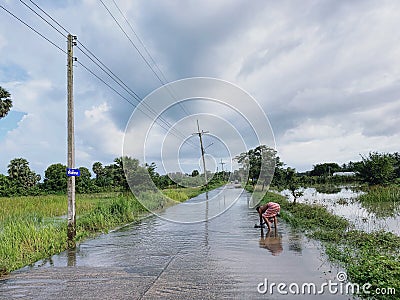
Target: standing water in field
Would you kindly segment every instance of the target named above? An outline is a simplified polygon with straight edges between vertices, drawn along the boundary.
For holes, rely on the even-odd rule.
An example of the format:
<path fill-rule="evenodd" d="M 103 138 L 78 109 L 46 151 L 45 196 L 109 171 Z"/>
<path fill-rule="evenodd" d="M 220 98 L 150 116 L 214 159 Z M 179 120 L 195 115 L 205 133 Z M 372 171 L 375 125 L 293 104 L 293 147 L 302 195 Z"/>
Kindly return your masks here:
<path fill-rule="evenodd" d="M 309 204 L 319 204 L 324 206 L 332 213 L 343 217 L 350 221 L 353 226 L 357 229 L 369 232 L 380 230 L 391 232 L 397 235 L 400 235 L 400 202 L 380 202 L 368 203 L 362 202 L 357 198 L 364 193 L 363 192 L 352 190 L 351 188 L 343 187 L 338 189 L 336 193 L 327 193 L 319 192 L 314 188 L 307 188 L 303 190 L 303 195 L 297 199 L 297 202 Z M 285 190 L 280 193 L 289 198 L 289 201 L 293 201 L 293 197 L 289 190 Z"/>

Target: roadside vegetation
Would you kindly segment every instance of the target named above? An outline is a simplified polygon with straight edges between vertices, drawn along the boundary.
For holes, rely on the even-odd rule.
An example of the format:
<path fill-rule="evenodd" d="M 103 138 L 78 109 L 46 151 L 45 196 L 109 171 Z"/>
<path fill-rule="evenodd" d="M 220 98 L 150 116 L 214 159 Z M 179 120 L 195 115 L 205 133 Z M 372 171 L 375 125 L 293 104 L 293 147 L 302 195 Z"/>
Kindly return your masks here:
<path fill-rule="evenodd" d="M 67 202 L 66 189 L 67 185 L 66 166 L 59 164 L 54 164 L 48 167 L 45 173 L 44 181 L 39 183 L 41 176 L 30 169 L 28 161 L 22 158 L 12 159 L 8 167 L 8 176 L 0 175 L 0 216 L 0 275 L 4 275 L 11 271 L 58 253 L 67 249 Z M 93 172 L 97 175 L 94 179 L 87 168 L 80 168 L 81 176 L 76 178 L 76 191 L 77 229 L 76 242 L 138 220 L 153 211 L 158 211 L 176 203 L 185 201 L 205 191 L 226 184 L 229 174 L 225 173 L 214 174 L 207 187 L 192 187 L 186 188 L 172 181 L 169 176 L 156 173 L 154 164 L 141 166 L 138 160 L 127 157 L 115 159 L 113 164 L 104 167 L 98 162 L 93 164 Z M 194 176 L 183 174 L 179 174 L 182 183 L 202 183 L 201 174 L 195 172 Z M 144 178 L 148 178 L 147 171 L 156 186 L 147 186 Z M 139 202 L 130 191 L 128 180 L 136 189 L 134 194 L 140 198 Z M 123 164 L 127 164 L 131 167 L 128 172 L 124 171 Z"/>
<path fill-rule="evenodd" d="M 371 284 L 370 290 L 371 294 L 364 294 L 358 295 L 363 298 L 374 299 L 394 299 L 400 290 L 400 253 L 399 249 L 400 241 L 400 237 L 392 233 L 380 231 L 368 233 L 358 230 L 354 230 L 346 219 L 332 214 L 326 210 L 323 206 L 289 202 L 286 198 L 276 193 L 268 192 L 264 198 L 263 203 L 270 201 L 278 202 L 281 206 L 281 218 L 293 227 L 305 232 L 308 237 L 322 241 L 326 254 L 331 261 L 345 268 L 350 282 L 357 283 L 361 286 L 366 283 Z M 377 288 L 392 288 L 396 290 L 396 295 L 382 295 L 374 293 Z"/>
<path fill-rule="evenodd" d="M 276 155 L 276 167 L 274 177 L 270 184 L 270 189 L 280 191 L 288 189 L 294 197 L 294 201 L 290 202 L 280 194 L 269 192 L 264 196 L 262 203 L 273 201 L 281 204 L 281 212 L 280 217 L 293 227 L 304 232 L 309 237 L 321 241 L 329 260 L 343 267 L 346 271 L 350 282 L 357 283 L 361 286 L 366 283 L 371 284 L 370 290 L 371 294 L 360 294 L 360 298 L 373 299 L 392 299 L 399 298 L 400 286 L 400 237 L 392 233 L 383 231 L 366 232 L 354 229 L 348 220 L 331 213 L 322 205 L 298 203 L 297 198 L 301 196 L 302 188 L 313 187 L 321 193 L 337 193 L 342 186 L 350 186 L 360 188 L 365 192 L 358 199 L 362 206 L 379 217 L 399 217 L 400 187 L 400 153 L 380 153 L 372 152 L 357 162 L 350 162 L 341 166 L 335 163 L 324 163 L 315 165 L 311 171 L 300 173 L 289 167 L 285 166 Z M 257 176 L 247 181 L 246 189 L 260 193 L 262 186 L 256 186 Z M 259 169 L 261 160 L 253 160 L 253 166 L 243 164 L 243 168 Z M 377 288 L 386 289 L 387 294 L 380 294 L 375 292 Z M 248 151 L 248 156 L 255 152 Z"/>
<path fill-rule="evenodd" d="M 0 210 L 0 276 L 4 274 L 66 250 L 67 246 L 67 224 L 66 220 L 67 204 L 66 195 L 45 195 L 41 196 L 28 196 L 6 197 L 0 198 L 1 205 Z M 76 198 L 77 212 L 77 234 L 76 239 L 78 243 L 84 239 L 101 233 L 105 233 L 114 228 L 136 221 L 149 214 L 149 210 L 154 211 L 164 208 L 175 203 L 174 201 L 183 202 L 204 192 L 201 188 L 174 188 L 162 190 L 166 197 L 159 197 L 159 194 L 151 193 L 146 194 L 146 208 L 131 194 L 118 192 L 114 192 L 94 194 L 78 194 Z M 224 182 L 214 182 L 212 186 L 222 185 Z"/>

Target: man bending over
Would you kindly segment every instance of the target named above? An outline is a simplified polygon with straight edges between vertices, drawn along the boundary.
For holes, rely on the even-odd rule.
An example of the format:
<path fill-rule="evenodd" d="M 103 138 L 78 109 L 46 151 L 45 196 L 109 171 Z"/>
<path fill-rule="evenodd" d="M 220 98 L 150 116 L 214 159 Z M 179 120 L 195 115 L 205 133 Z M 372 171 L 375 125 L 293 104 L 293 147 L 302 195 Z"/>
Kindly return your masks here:
<path fill-rule="evenodd" d="M 267 225 L 269 231 L 271 230 L 271 226 L 270 223 L 274 223 L 275 228 L 277 228 L 277 215 L 279 214 L 280 210 L 280 205 L 277 203 L 273 202 L 269 202 L 266 204 L 261 206 L 257 206 L 256 209 L 259 214 L 260 220 L 260 226 L 262 226 L 264 220 Z"/>

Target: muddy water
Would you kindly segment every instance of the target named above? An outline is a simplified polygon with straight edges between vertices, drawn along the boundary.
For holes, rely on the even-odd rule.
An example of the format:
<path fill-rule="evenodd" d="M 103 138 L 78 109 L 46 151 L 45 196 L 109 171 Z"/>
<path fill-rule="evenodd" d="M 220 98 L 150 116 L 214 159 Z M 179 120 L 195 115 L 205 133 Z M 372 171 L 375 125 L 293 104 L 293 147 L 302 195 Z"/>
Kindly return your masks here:
<path fill-rule="evenodd" d="M 346 295 L 328 293 L 327 288 L 323 295 L 294 295 L 286 288 L 287 295 L 280 294 L 276 288 L 272 288 L 273 294 L 268 293 L 262 294 L 257 291 L 258 284 L 261 292 L 265 290 L 267 279 L 269 289 L 275 283 L 297 283 L 300 288 L 303 283 L 314 283 L 318 289 L 327 279 L 338 283 L 335 277 L 338 270 L 330 265 L 321 254 L 318 243 L 306 239 L 301 232 L 295 232 L 283 223 L 278 223 L 278 229 L 270 234 L 253 227 L 258 220 L 255 210 L 248 208 L 249 195 L 240 189 L 230 187 L 209 192 L 210 205 L 207 205 L 205 193 L 197 197 L 191 202 L 205 202 L 203 211 L 190 212 L 182 205 L 182 212 L 208 216 L 207 208 L 226 205 L 229 209 L 222 214 L 206 221 L 193 224 L 184 224 L 165 220 L 179 215 L 179 206 L 168 209 L 162 214 L 162 218 L 152 216 L 118 230 L 83 243 L 74 251 L 67 251 L 13 273 L 6 278 L 0 281 L 0 299 L 180 299 L 349 299 Z M 232 197 L 236 197 L 238 201 L 231 201 Z"/>
<path fill-rule="evenodd" d="M 304 195 L 298 198 L 298 202 L 311 204 L 316 203 L 324 205 L 330 212 L 343 217 L 350 221 L 356 229 L 362 230 L 369 232 L 380 230 L 389 231 L 400 236 L 400 203 L 387 202 L 383 203 L 365 204 L 360 203 L 357 198 L 362 192 L 355 192 L 350 188 L 342 187 L 338 193 L 327 194 L 318 192 L 313 188 L 303 189 Z M 287 189 L 281 193 L 293 201 L 293 197 Z"/>

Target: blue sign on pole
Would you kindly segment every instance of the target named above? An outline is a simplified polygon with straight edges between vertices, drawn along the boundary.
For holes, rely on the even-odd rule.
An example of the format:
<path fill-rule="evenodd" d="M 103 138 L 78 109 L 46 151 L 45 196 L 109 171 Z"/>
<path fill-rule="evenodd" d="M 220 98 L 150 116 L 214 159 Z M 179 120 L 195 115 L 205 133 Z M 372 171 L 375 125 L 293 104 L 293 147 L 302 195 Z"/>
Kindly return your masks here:
<path fill-rule="evenodd" d="M 67 168 L 67 175 L 68 177 L 75 176 L 80 176 L 80 171 L 79 169 L 75 169 Z"/>

